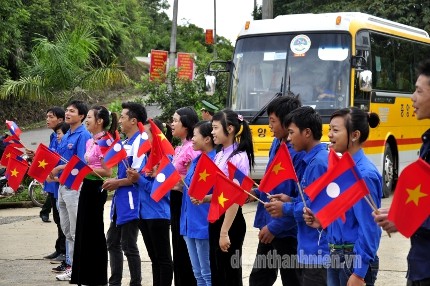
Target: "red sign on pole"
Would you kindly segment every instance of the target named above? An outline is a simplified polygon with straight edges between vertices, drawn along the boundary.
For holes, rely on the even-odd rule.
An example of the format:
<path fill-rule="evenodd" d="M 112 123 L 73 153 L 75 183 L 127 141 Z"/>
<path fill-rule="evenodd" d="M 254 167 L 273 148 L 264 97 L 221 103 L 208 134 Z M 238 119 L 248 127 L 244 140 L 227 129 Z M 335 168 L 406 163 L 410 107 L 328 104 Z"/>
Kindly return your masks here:
<path fill-rule="evenodd" d="M 166 75 L 167 63 L 168 52 L 167 51 L 157 50 L 151 50 L 150 72 L 150 80 L 159 79 L 162 75 Z"/>
<path fill-rule="evenodd" d="M 205 38 L 205 40 L 206 44 L 210 45 L 214 44 L 213 29 L 206 29 Z"/>
<path fill-rule="evenodd" d="M 194 54 L 190 53 L 182 53 L 178 52 L 177 57 L 177 63 L 178 75 L 177 73 L 178 78 L 185 79 L 193 80 L 194 76 Z"/>

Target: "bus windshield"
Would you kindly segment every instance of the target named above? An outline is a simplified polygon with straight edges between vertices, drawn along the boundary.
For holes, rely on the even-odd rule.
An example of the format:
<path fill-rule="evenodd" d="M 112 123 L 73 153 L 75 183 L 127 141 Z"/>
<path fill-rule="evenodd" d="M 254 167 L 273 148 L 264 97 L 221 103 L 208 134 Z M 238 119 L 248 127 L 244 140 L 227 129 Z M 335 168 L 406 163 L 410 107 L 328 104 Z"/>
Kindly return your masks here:
<path fill-rule="evenodd" d="M 324 114 L 330 114 L 333 110 L 348 106 L 350 102 L 348 95 L 350 91 L 350 78 L 351 36 L 346 33 L 299 33 L 293 34 L 262 35 L 249 36 L 238 39 L 235 48 L 231 81 L 231 96 L 229 100 L 229 104 L 233 110 L 239 111 L 245 115 L 251 116 L 263 107 L 277 94 L 286 94 L 290 91 L 299 96 L 303 105 L 311 106 Z"/>

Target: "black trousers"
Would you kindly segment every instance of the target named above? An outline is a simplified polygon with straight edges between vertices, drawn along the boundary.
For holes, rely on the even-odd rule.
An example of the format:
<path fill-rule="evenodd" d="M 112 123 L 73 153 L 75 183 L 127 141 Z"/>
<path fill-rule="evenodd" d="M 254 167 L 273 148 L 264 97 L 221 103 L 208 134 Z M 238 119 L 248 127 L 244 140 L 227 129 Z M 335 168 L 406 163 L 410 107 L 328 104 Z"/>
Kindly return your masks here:
<path fill-rule="evenodd" d="M 220 249 L 219 244 L 220 232 L 224 219 L 224 214 L 215 222 L 209 224 L 210 255 L 211 269 L 212 286 L 243 286 L 242 273 L 242 247 L 246 232 L 246 223 L 244 219 L 241 207 L 239 207 L 237 214 L 228 233 L 229 235 L 231 245 L 228 252 L 224 252 Z"/>
<path fill-rule="evenodd" d="M 407 286 L 430 286 L 430 277 L 429 279 L 425 279 L 417 281 L 415 281 L 407 280 Z"/>
<path fill-rule="evenodd" d="M 149 256 L 152 264 L 152 268 L 153 286 L 171 286 L 173 277 L 173 264 L 170 247 L 170 221 L 167 219 L 140 219 L 138 225 L 142 235 Z"/>
<path fill-rule="evenodd" d="M 59 214 L 57 206 L 57 201 L 55 198 L 53 193 L 48 193 L 48 195 L 52 204 L 53 219 L 57 227 L 57 238 L 55 244 L 55 248 L 56 252 L 62 254 L 66 254 L 66 239 L 61 227 Z"/>
<path fill-rule="evenodd" d="M 185 242 L 184 238 L 180 234 L 180 220 L 182 201 L 182 192 L 172 190 L 170 193 L 171 225 L 172 239 L 173 265 L 174 275 L 174 286 L 196 286 L 197 283 L 193 273 L 192 268 L 191 261 L 188 253 L 188 249 Z"/>
<path fill-rule="evenodd" d="M 43 215 L 49 216 L 50 212 L 51 214 L 52 203 L 56 201 L 54 200 L 52 200 L 51 194 L 53 195 L 52 193 L 48 193 L 48 196 L 47 196 L 43 205 L 40 212 L 41 217 Z"/>
<path fill-rule="evenodd" d="M 293 256 L 297 255 L 297 239 L 293 237 L 287 237 L 283 238 L 274 238 L 271 243 L 267 244 L 259 242 L 255 261 L 249 279 L 249 286 L 260 286 L 273 285 L 277 279 L 278 268 L 280 271 L 283 286 L 300 286 L 299 275 L 299 271 L 296 266 L 288 263 L 283 264 L 285 259 L 289 259 L 291 262 L 294 261 Z"/>

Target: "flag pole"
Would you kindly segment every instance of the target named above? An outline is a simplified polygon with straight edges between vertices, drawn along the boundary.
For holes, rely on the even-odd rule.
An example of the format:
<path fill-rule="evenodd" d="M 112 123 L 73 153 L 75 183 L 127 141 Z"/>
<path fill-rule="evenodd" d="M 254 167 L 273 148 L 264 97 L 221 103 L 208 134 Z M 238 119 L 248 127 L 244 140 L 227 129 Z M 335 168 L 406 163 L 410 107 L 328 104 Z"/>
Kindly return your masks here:
<path fill-rule="evenodd" d="M 247 191 L 242 188 L 241 189 L 250 196 L 254 198 L 254 199 L 258 201 L 264 205 L 266 203 L 254 195 Z"/>
<path fill-rule="evenodd" d="M 300 195 L 302 199 L 304 206 L 305 207 L 307 207 L 303 192 L 302 188 L 301 187 L 299 182 L 296 182 L 299 190 Z"/>
<path fill-rule="evenodd" d="M 364 197 L 366 201 L 375 213 L 376 215 L 380 214 L 379 210 L 377 209 L 376 205 L 372 204 L 374 203 L 373 199 L 370 194 L 365 196 Z M 387 231 L 387 236 L 391 238 L 391 234 Z M 373 203 L 369 200 L 369 196 L 373 202 Z"/>

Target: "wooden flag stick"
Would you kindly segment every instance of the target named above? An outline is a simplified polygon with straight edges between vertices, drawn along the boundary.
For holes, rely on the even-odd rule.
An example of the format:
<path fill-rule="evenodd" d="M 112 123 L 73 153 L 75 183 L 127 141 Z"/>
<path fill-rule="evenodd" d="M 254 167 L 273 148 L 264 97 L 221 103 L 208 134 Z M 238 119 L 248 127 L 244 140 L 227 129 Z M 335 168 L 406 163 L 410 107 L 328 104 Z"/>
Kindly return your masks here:
<path fill-rule="evenodd" d="M 247 191 L 241 188 L 242 190 L 250 196 L 254 198 L 254 199 L 258 201 L 264 205 L 266 203 L 254 195 Z"/>
<path fill-rule="evenodd" d="M 300 195 L 302 199 L 304 206 L 305 207 L 307 207 L 303 192 L 302 188 L 301 187 L 299 182 L 296 182 L 299 190 Z"/>
<path fill-rule="evenodd" d="M 372 199 L 370 194 L 365 196 L 364 197 L 366 201 L 375 213 L 376 214 L 380 214 L 379 210 L 377 209 L 376 205 L 375 205 L 369 200 L 369 196 L 373 202 L 373 199 Z M 391 234 L 387 231 L 387 236 L 391 238 Z"/>

